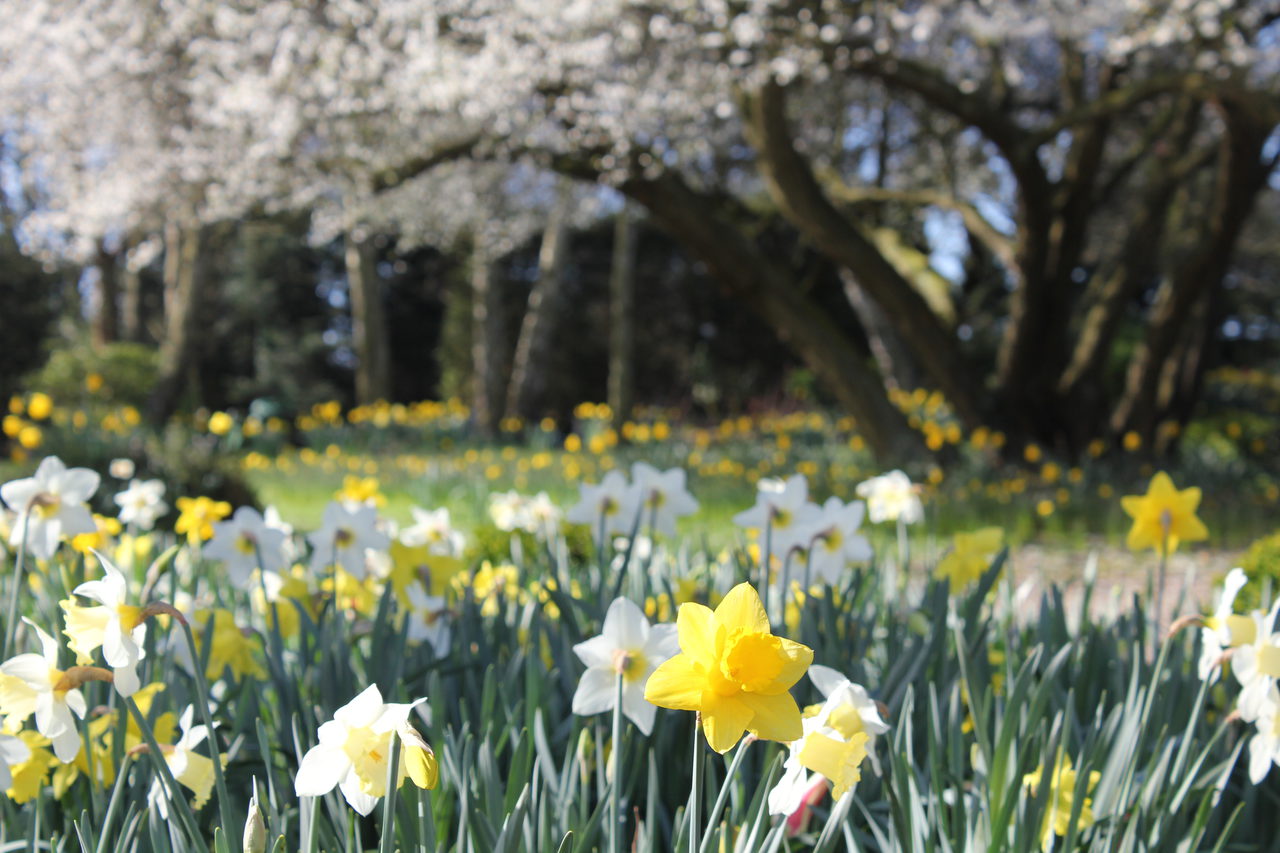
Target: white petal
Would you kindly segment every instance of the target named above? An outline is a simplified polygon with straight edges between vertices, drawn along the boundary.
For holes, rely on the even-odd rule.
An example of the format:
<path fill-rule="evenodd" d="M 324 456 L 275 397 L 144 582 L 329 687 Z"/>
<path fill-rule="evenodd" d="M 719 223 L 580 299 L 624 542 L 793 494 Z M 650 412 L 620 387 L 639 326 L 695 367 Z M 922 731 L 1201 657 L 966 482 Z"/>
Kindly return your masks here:
<path fill-rule="evenodd" d="M 606 635 L 602 634 L 574 645 L 572 650 L 587 667 L 611 667 L 613 663 L 613 652 L 618 648 Z"/>
<path fill-rule="evenodd" d="M 125 666 L 116 666 L 113 670 L 114 675 L 113 682 L 118 693 L 123 697 L 129 697 L 135 694 L 140 688 L 140 679 L 137 673 L 137 663 L 132 663 Z"/>
<path fill-rule="evenodd" d="M 1258 733 L 1250 739 L 1249 748 L 1249 778 L 1254 785 L 1261 783 L 1268 773 L 1273 762 L 1273 751 L 1274 743 L 1269 739 Z"/>
<path fill-rule="evenodd" d="M 591 715 L 613 709 L 616 687 L 616 675 L 611 669 L 599 668 L 590 668 L 584 672 L 572 700 L 572 712 L 578 715 Z"/>
<path fill-rule="evenodd" d="M 606 614 L 601 636 L 608 638 L 615 648 L 626 649 L 638 649 L 644 646 L 648 635 L 649 623 L 640 607 L 627 598 L 619 597 L 612 602 Z"/>
<path fill-rule="evenodd" d="M 824 697 L 829 696 L 839 687 L 848 682 L 847 678 L 836 670 L 830 667 L 819 665 L 812 665 L 809 669 L 808 673 L 811 680 Z"/>
<path fill-rule="evenodd" d="M 0 765 L 13 765 L 25 762 L 30 758 L 31 754 L 30 748 L 20 738 L 7 735 L 0 735 Z"/>
<path fill-rule="evenodd" d="M 369 686 L 346 705 L 336 711 L 333 719 L 351 728 L 358 728 L 370 726 L 383 713 L 384 707 L 383 699 L 376 684 Z"/>
<path fill-rule="evenodd" d="M 74 468 L 65 471 L 60 479 L 60 493 L 64 501 L 79 503 L 88 501 L 98 489 L 101 481 L 100 475 L 95 471 L 85 468 Z"/>
<path fill-rule="evenodd" d="M 35 690 L 49 691 L 52 687 L 49 680 L 50 664 L 43 656 L 32 653 L 15 656 L 0 666 L 0 673 L 20 679 L 29 687 Z"/>
<path fill-rule="evenodd" d="M 64 503 L 61 507 L 56 516 L 61 525 L 61 533 L 69 538 L 82 534 L 90 534 L 96 532 L 96 525 L 87 507 L 82 504 L 76 504 Z"/>
<path fill-rule="evenodd" d="M 644 699 L 644 683 L 637 682 L 623 687 L 623 712 L 637 727 L 646 737 L 651 733 L 656 713 L 656 706 Z"/>
<path fill-rule="evenodd" d="M 303 757 L 295 778 L 295 795 L 300 796 L 322 796 L 332 790 L 349 772 L 351 768 L 350 760 L 342 749 L 320 744 L 310 749 Z"/>
<path fill-rule="evenodd" d="M 380 798 L 365 793 L 360 790 L 360 782 L 354 773 L 349 773 L 347 777 L 338 784 L 344 796 L 353 809 L 363 816 L 367 816 L 377 804 Z"/>
<path fill-rule="evenodd" d="M 653 666 L 672 657 L 680 651 L 678 632 L 676 625 L 668 622 L 651 626 L 648 640 L 644 647 L 645 658 L 649 665 Z"/>

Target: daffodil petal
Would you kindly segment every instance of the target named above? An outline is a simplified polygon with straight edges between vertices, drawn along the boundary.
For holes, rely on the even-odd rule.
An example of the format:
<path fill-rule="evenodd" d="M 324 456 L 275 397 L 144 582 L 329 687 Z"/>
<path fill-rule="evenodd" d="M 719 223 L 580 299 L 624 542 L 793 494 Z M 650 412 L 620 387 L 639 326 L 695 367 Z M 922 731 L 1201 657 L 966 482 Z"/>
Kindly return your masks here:
<path fill-rule="evenodd" d="M 680 654 L 662 663 L 651 675 L 646 685 L 644 695 L 645 699 L 657 706 L 681 710 L 698 710 L 702 707 L 703 695 L 707 680 L 704 673 L 688 654 Z"/>

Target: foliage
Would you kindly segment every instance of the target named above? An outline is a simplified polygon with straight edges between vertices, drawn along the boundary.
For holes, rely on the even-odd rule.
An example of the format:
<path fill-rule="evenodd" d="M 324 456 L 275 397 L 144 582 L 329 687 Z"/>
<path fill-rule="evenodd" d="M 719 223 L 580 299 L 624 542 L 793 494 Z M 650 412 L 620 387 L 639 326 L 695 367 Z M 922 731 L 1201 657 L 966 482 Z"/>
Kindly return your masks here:
<path fill-rule="evenodd" d="M 1280 531 L 1257 539 L 1251 544 L 1239 561 L 1239 565 L 1250 578 L 1250 583 L 1243 588 L 1237 599 L 1246 608 L 1260 607 L 1265 599 L 1274 597 L 1280 589 Z"/>
<path fill-rule="evenodd" d="M 27 387 L 40 389 L 62 403 L 82 405 L 93 403 L 118 406 L 144 407 L 149 389 L 155 384 L 157 373 L 157 355 L 153 348 L 141 344 L 120 342 L 94 347 L 83 343 L 55 348 L 45 365 L 25 381 Z"/>

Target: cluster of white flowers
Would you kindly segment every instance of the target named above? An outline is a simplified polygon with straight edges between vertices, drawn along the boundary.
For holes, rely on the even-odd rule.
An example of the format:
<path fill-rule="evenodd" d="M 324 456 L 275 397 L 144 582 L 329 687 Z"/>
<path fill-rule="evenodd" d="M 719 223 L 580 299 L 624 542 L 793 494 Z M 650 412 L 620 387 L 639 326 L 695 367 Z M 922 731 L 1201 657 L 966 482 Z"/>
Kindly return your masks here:
<path fill-rule="evenodd" d="M 625 475 L 617 471 L 609 471 L 599 484 L 580 484 L 580 501 L 566 512 L 565 521 L 587 525 L 597 542 L 602 544 L 615 534 L 629 537 L 635 533 L 647 531 L 670 537 L 675 537 L 677 519 L 696 513 L 699 505 L 687 489 L 685 470 L 677 468 L 661 471 L 644 462 L 635 462 L 632 467 L 632 482 L 628 483 Z"/>
<path fill-rule="evenodd" d="M 755 506 L 734 516 L 733 523 L 756 532 L 761 539 L 762 552 L 767 549 L 770 556 L 784 559 L 795 551 L 802 554 L 801 564 L 807 564 L 812 582 L 835 584 L 849 565 L 872 559 L 872 549 L 866 538 L 859 533 L 866 508 L 861 500 L 845 503 L 833 495 L 821 506 L 809 500 L 807 479 L 797 473 L 785 480 L 763 479 L 759 482 Z"/>
<path fill-rule="evenodd" d="M 1240 687 L 1236 705 L 1239 717 L 1256 728 L 1249 744 L 1249 776 L 1256 785 L 1263 780 L 1273 764 L 1280 764 L 1280 689 L 1276 686 L 1280 673 L 1280 631 L 1276 630 L 1275 619 L 1280 613 L 1280 599 L 1265 613 L 1258 609 L 1244 615 L 1234 613 L 1234 600 L 1249 580 L 1242 569 L 1236 568 L 1228 573 L 1215 613 L 1204 620 L 1200 630 L 1202 651 L 1199 667 L 1201 679 L 1216 681 L 1224 664 L 1229 661 L 1229 668 Z"/>
<path fill-rule="evenodd" d="M 489 499 L 489 515 L 498 529 L 506 532 L 523 531 L 544 539 L 552 538 L 559 530 L 562 513 L 545 491 L 529 498 L 514 491 L 492 494 Z"/>

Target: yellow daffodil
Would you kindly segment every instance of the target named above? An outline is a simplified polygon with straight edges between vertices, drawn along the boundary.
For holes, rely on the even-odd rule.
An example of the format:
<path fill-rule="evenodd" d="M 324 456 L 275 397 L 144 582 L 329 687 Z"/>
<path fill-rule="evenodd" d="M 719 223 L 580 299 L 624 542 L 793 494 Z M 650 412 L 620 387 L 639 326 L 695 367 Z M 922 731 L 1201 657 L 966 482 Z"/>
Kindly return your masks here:
<path fill-rule="evenodd" d="M 186 535 L 189 543 L 193 546 L 212 537 L 214 533 L 213 523 L 227 517 L 231 512 L 230 504 L 223 501 L 217 501 L 204 496 L 194 498 L 186 497 L 179 497 L 176 502 L 180 515 L 175 525 L 175 532 L 180 535 Z"/>
<path fill-rule="evenodd" d="M 349 475 L 344 478 L 342 489 L 335 493 L 335 498 L 341 502 L 356 505 L 371 505 L 377 507 L 384 506 L 385 498 L 380 490 L 380 484 L 377 478 L 373 477 L 362 478 L 354 475 Z"/>
<path fill-rule="evenodd" d="M 10 766 L 11 784 L 4 793 L 15 803 L 20 805 L 35 799 L 48 780 L 51 768 L 59 762 L 48 749 L 51 743 L 48 738 L 32 730 L 23 730 L 17 735 L 28 749 L 29 757 L 24 761 Z"/>
<path fill-rule="evenodd" d="M 1042 845 L 1049 846 L 1053 835 L 1065 836 L 1069 833 L 1077 783 L 1077 771 L 1073 768 L 1070 756 L 1060 753 L 1054 767 L 1041 832 Z M 1086 796 L 1081 804 L 1076 829 L 1081 831 L 1094 823 L 1091 798 L 1087 795 L 1092 793 L 1100 778 L 1100 771 L 1091 771 L 1085 789 Z M 1022 781 L 1030 796 L 1037 796 L 1039 785 L 1043 782 L 1044 769 L 1043 764 L 1032 773 L 1024 776 Z"/>
<path fill-rule="evenodd" d="M 258 678 L 265 677 L 265 671 L 255 656 L 258 645 L 255 634 L 237 625 L 233 613 L 226 609 L 196 611 L 192 621 L 197 656 L 202 655 L 206 632 L 205 627 L 212 615 L 212 641 L 205 670 L 206 677 L 211 683 L 221 678 L 226 668 L 230 668 L 235 678 L 239 679 L 249 675 Z M 184 642 L 175 647 L 176 653 L 190 669 Z"/>
<path fill-rule="evenodd" d="M 743 582 L 729 592 L 715 611 L 694 602 L 680 606 L 677 622 L 681 653 L 663 663 L 650 678 L 644 698 L 661 707 L 700 712 L 708 744 L 720 754 L 733 747 L 748 729 L 759 738 L 790 742 L 802 736 L 801 712 L 788 690 L 805 674 L 814 654 L 808 647 L 773 635 L 760 598 L 752 586 Z"/>
<path fill-rule="evenodd" d="M 1201 498 L 1201 491 L 1197 486 L 1178 491 L 1165 471 L 1155 473 L 1144 496 L 1126 496 L 1121 499 L 1123 510 L 1135 520 L 1127 538 L 1127 546 L 1134 551 L 1152 547 L 1161 557 L 1175 551 L 1180 543 L 1200 541 L 1208 538 L 1208 530 L 1195 514 Z"/>
<path fill-rule="evenodd" d="M 953 538 L 953 548 L 937 565 L 935 576 L 939 579 L 949 579 L 952 592 L 957 592 L 979 579 L 989 567 L 992 559 L 1003 545 L 1004 531 L 998 527 L 990 527 L 967 533 L 957 533 Z"/>
<path fill-rule="evenodd" d="M 832 783 L 832 798 L 837 801 L 860 780 L 860 766 L 868 754 L 867 745 L 870 736 L 865 732 L 855 732 L 847 741 L 834 738 L 815 731 L 806 737 L 798 756 L 800 765 L 824 776 Z"/>
<path fill-rule="evenodd" d="M 353 809 L 366 816 L 386 792 L 388 772 L 394 738 L 401 741 L 400 761 L 395 779 L 398 787 L 408 777 L 418 788 L 433 789 L 438 781 L 438 766 L 434 753 L 408 721 L 413 706 L 424 700 L 408 704 L 385 703 L 376 685 L 372 685 L 335 713 L 333 720 L 323 724 L 318 731 L 318 743 L 304 755 L 295 779 L 295 793 L 299 796 L 322 796 L 338 786 Z"/>

